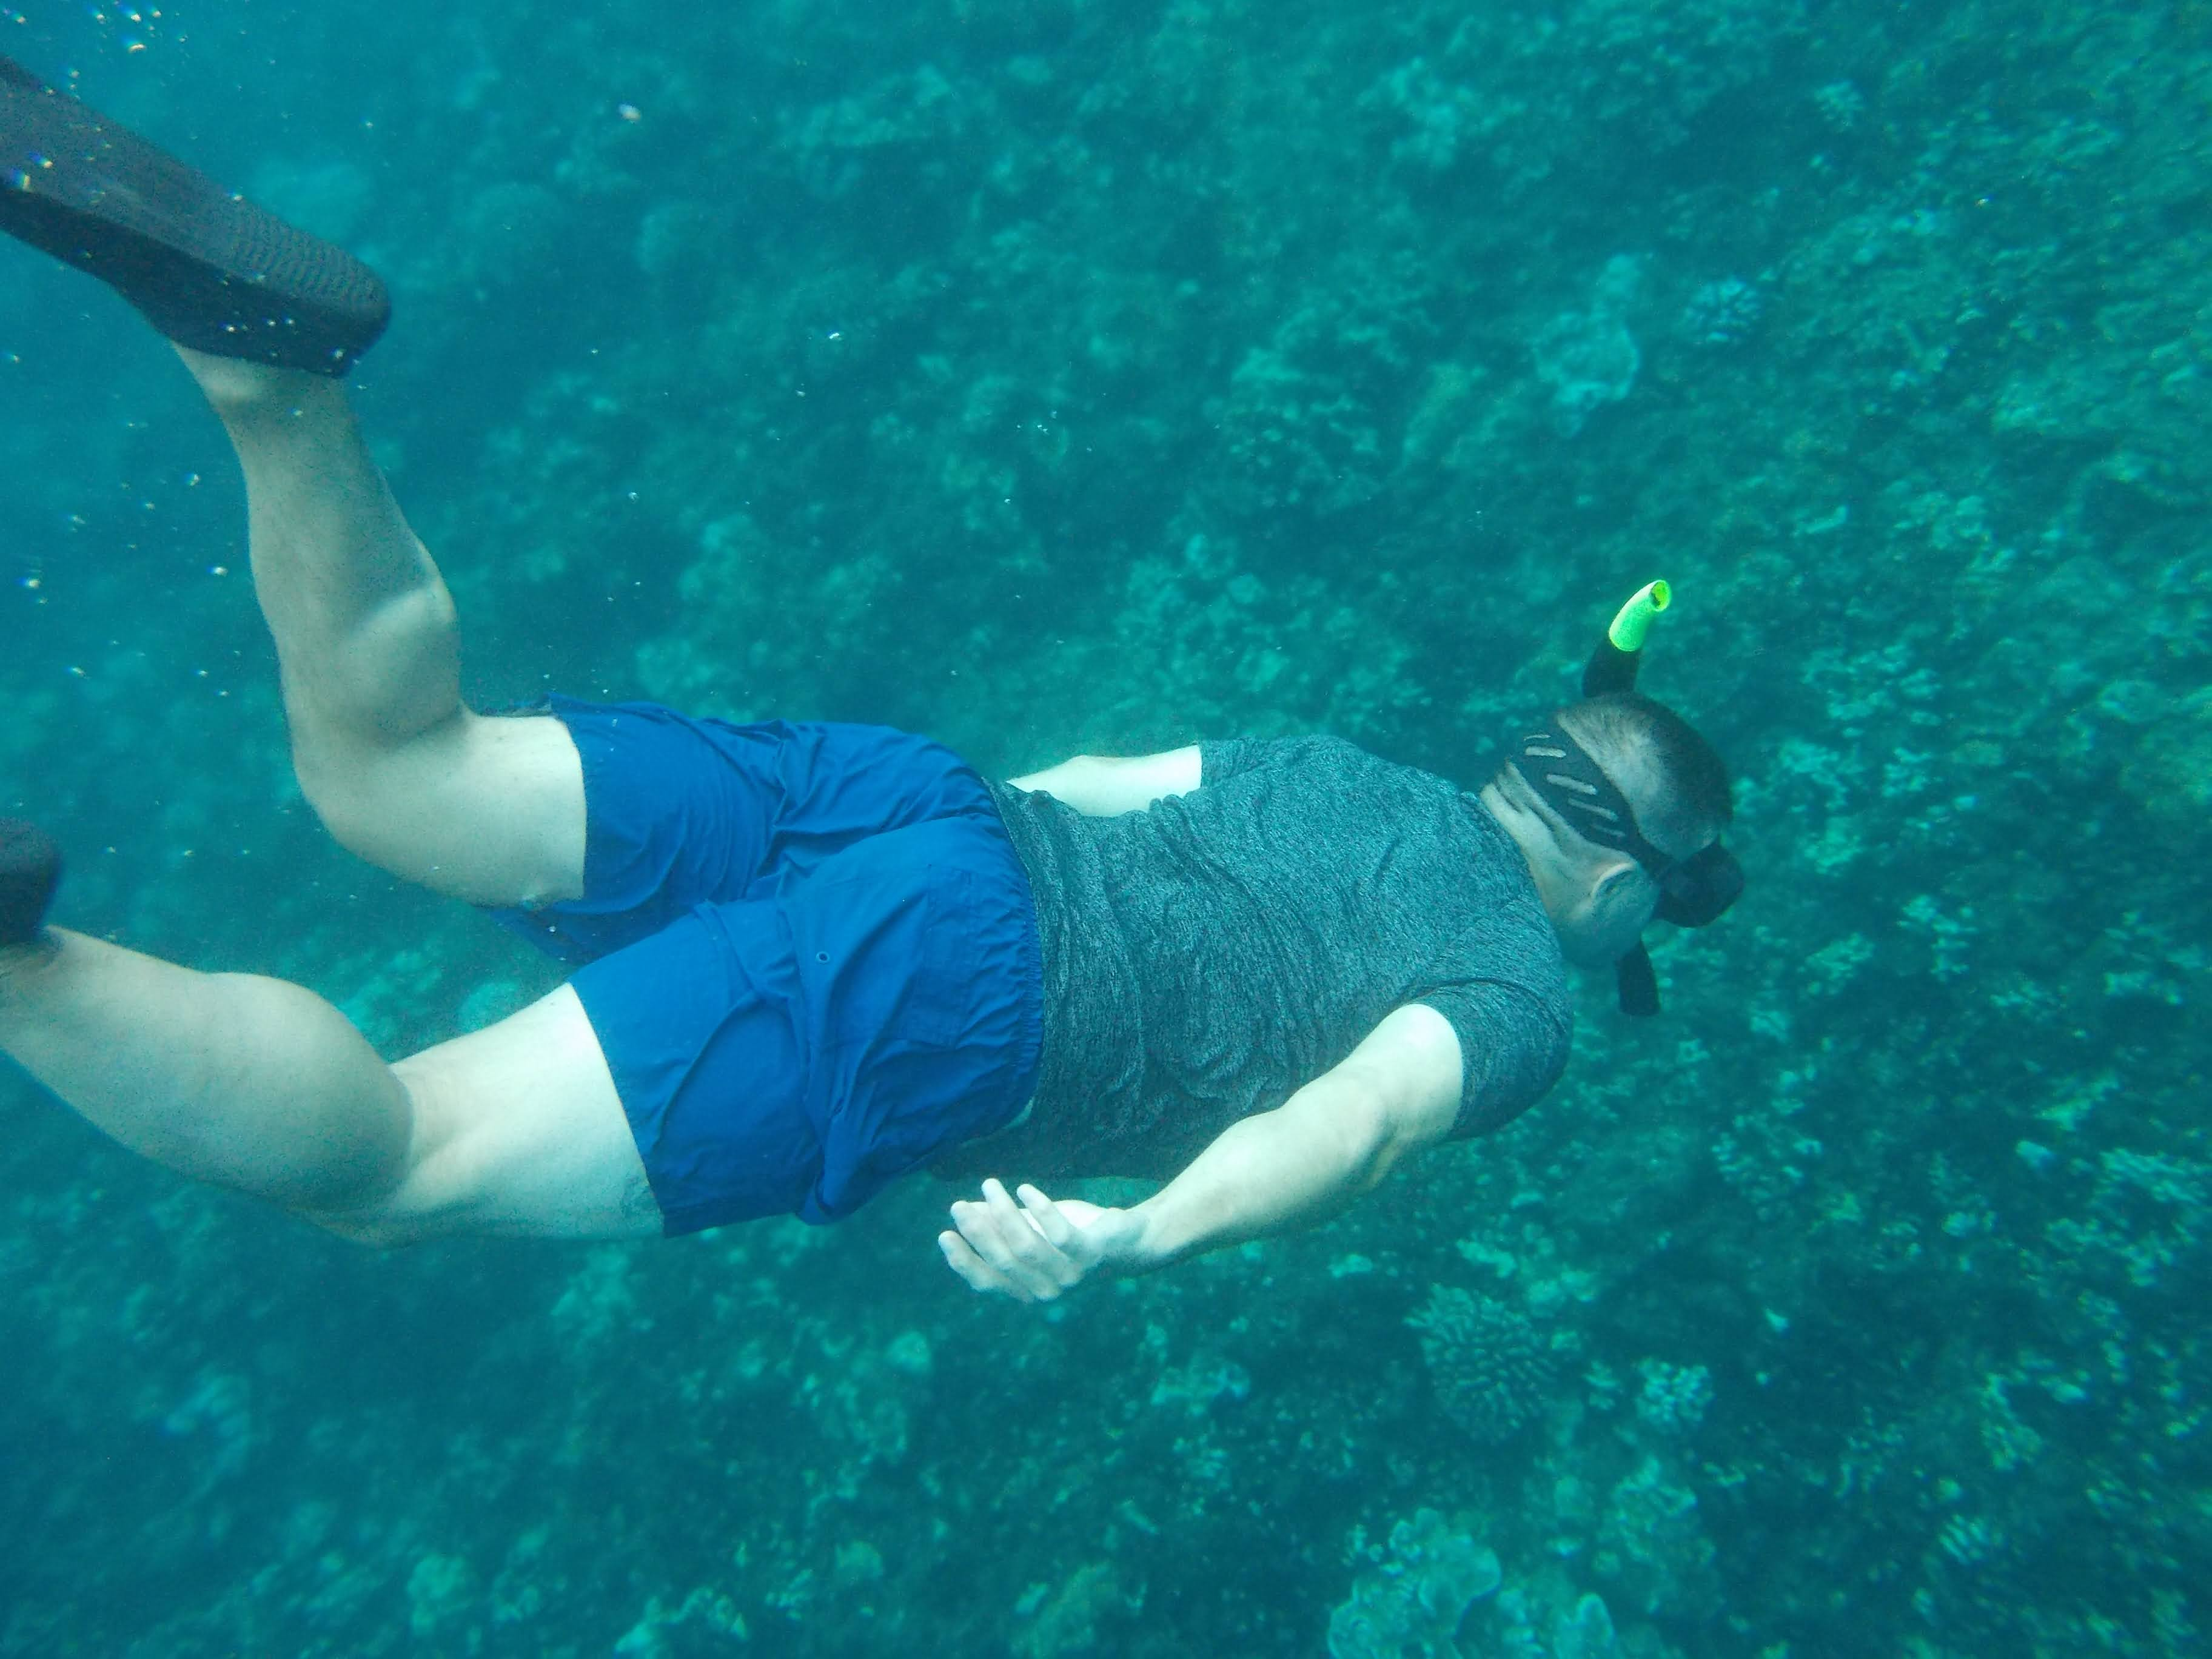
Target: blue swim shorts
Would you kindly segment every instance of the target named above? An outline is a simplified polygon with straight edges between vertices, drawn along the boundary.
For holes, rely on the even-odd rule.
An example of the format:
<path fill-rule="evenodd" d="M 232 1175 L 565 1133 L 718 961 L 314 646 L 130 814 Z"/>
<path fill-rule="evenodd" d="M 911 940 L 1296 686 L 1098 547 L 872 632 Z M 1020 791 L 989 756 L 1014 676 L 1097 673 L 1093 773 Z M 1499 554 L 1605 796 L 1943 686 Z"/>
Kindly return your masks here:
<path fill-rule="evenodd" d="M 670 1236 L 774 1213 L 823 1224 L 848 1215 L 883 1187 L 958 1143 L 994 1132 L 1018 1117 L 1033 1091 L 1042 1042 L 1042 975 L 1033 895 L 987 787 L 957 757 L 934 742 L 887 728 L 852 725 L 693 720 L 653 704 L 596 705 L 555 697 L 547 708 L 568 726 L 582 759 L 587 818 L 584 896 L 539 908 L 492 913 L 548 952 L 579 967 L 572 981 L 602 1046 Z"/>

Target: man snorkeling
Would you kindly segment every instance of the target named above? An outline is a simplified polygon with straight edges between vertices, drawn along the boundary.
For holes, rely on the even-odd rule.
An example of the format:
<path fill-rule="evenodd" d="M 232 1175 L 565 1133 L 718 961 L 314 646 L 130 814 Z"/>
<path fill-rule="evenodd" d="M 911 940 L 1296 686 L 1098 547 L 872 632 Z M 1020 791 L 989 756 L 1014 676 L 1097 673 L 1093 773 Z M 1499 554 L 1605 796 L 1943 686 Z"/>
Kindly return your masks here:
<path fill-rule="evenodd" d="M 463 1233 L 570 1237 L 678 1234 L 772 1213 L 834 1221 L 912 1170 L 985 1180 L 938 1240 L 951 1267 L 976 1290 L 1050 1300 L 1095 1272 L 1133 1272 L 1328 1216 L 1423 1147 L 1498 1127 L 1543 1096 L 1565 1065 L 1571 1018 L 1565 963 L 1616 964 L 1630 1012 L 1657 1006 L 1640 934 L 1654 916 L 1702 926 L 1733 902 L 1741 880 L 1719 840 L 1731 808 L 1721 761 L 1682 720 L 1629 689 L 1660 584 L 1638 596 L 1591 661 L 1583 700 L 1533 730 L 1477 795 L 1328 738 L 1212 743 L 1132 760 L 1082 757 L 1009 784 L 988 782 L 938 744 L 879 726 L 695 720 L 657 706 L 553 700 L 522 714 L 480 715 L 461 702 L 454 605 L 367 453 L 341 383 L 390 314 L 378 277 L 0 58 L 0 228 L 106 282 L 170 338 L 223 423 L 244 469 L 255 592 L 276 641 L 295 768 L 305 796 L 340 843 L 391 872 L 489 910 L 575 970 L 564 986 L 507 1020 L 387 1066 L 337 1011 L 298 986 L 248 975 L 200 974 L 46 924 L 62 867 L 54 842 L 28 823 L 0 821 L 0 1049 L 112 1139 L 189 1176 L 262 1196 L 339 1235 L 383 1247 Z M 1049 1182 L 1113 1173 L 1165 1182 L 1141 1204 L 1114 1210 L 1001 1184 L 1000 1170 Z"/>

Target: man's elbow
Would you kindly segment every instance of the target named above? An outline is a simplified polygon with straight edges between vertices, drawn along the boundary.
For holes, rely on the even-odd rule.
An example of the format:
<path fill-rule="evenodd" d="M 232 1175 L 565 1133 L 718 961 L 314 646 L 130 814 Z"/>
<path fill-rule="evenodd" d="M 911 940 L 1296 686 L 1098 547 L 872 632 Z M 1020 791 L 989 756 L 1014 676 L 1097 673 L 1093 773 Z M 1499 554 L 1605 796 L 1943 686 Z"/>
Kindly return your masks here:
<path fill-rule="evenodd" d="M 1350 1189 L 1362 1194 L 1378 1186 L 1401 1160 L 1420 1150 L 1425 1142 L 1410 1132 L 1383 1089 L 1368 1084 L 1365 1079 L 1346 1079 L 1347 1092 L 1332 1119 L 1338 1138 L 1338 1157 Z"/>

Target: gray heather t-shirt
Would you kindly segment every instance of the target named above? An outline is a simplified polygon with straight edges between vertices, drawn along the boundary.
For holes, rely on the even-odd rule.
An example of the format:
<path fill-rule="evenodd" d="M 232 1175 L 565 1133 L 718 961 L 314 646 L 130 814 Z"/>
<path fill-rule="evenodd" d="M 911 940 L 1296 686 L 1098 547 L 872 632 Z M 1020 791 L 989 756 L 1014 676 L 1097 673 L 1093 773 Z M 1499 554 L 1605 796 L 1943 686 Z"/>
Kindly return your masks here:
<path fill-rule="evenodd" d="M 1433 775 L 1377 759 L 1343 739 L 1316 737 L 1204 744 L 1200 789 L 1113 818 L 1086 817 L 1048 795 L 994 784 L 993 791 L 1035 891 L 1042 947 L 1045 1031 L 1039 1084 L 1026 1121 L 953 1154 L 941 1173 L 992 1170 L 1012 1176 L 1172 1176 L 1235 1120 L 1273 1108 L 1341 1060 L 1394 1008 L 1419 1000 L 1445 1014 L 1461 1040 L 1466 1082 L 1455 1135 L 1494 1129 L 1537 1101 L 1560 1074 L 1568 1050 L 1572 1014 L 1559 948 L 1517 848 L 1475 797 Z"/>

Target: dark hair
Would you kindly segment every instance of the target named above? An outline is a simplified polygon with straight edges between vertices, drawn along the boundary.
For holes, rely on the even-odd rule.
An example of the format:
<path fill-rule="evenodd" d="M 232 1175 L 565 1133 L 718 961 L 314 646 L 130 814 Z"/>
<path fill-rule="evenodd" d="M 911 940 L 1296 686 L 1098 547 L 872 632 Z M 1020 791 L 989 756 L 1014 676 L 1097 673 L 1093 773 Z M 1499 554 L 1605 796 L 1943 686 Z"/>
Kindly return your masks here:
<path fill-rule="evenodd" d="M 1645 837 L 1674 857 L 1683 856 L 1717 836 L 1733 819 L 1731 785 L 1726 766 L 1711 744 L 1680 715 L 1650 697 L 1632 691 L 1608 693 L 1561 709 L 1559 717 L 1629 800 Z"/>

